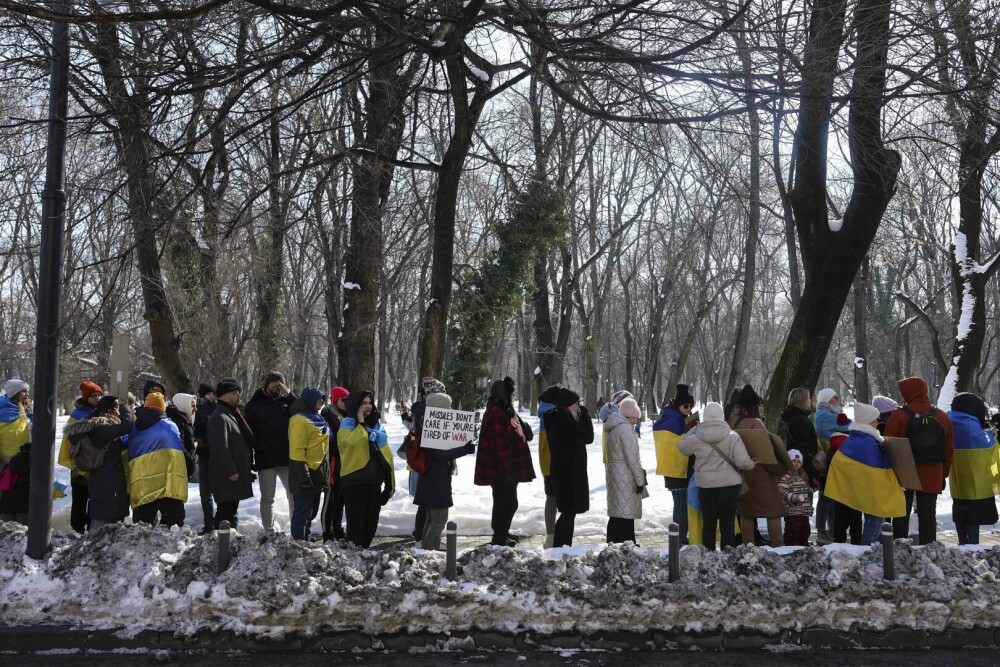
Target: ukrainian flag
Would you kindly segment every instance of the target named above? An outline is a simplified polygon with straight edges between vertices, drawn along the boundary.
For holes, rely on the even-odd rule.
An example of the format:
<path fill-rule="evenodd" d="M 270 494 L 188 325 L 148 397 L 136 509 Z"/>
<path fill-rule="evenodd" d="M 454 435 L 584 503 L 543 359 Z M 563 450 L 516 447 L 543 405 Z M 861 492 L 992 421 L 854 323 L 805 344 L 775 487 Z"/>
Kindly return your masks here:
<path fill-rule="evenodd" d="M 538 402 L 537 415 L 539 419 L 539 432 L 538 436 L 539 447 L 538 452 L 540 469 L 543 476 L 550 476 L 550 452 L 543 413 L 556 407 L 554 404 L 542 401 Z"/>
<path fill-rule="evenodd" d="M 23 444 L 30 442 L 31 414 L 21 405 L 13 402 L 6 395 L 0 395 L 0 457 L 12 457 L 19 452 Z"/>
<path fill-rule="evenodd" d="M 824 495 L 864 513 L 882 517 L 900 517 L 906 514 L 905 497 L 886 454 L 874 436 L 859 430 L 850 430 L 848 437 L 831 459 Z"/>
<path fill-rule="evenodd" d="M 656 474 L 666 477 L 684 479 L 688 478 L 688 469 L 689 457 L 680 453 L 678 445 L 684 433 L 684 417 L 678 410 L 665 408 L 653 426 L 653 433 L 657 464 Z"/>
<path fill-rule="evenodd" d="M 188 497 L 188 481 L 185 455 L 178 428 L 172 421 L 164 416 L 148 428 L 140 430 L 135 426 L 130 434 L 127 446 L 127 473 L 129 496 L 133 508 L 163 498 L 172 498 L 186 502 Z"/>
<path fill-rule="evenodd" d="M 963 500 L 973 500 L 988 499 L 1000 493 L 1000 455 L 995 436 L 992 432 L 983 428 L 978 418 L 964 413 L 951 411 L 947 413 L 953 424 L 955 448 L 949 478 L 952 498 Z"/>

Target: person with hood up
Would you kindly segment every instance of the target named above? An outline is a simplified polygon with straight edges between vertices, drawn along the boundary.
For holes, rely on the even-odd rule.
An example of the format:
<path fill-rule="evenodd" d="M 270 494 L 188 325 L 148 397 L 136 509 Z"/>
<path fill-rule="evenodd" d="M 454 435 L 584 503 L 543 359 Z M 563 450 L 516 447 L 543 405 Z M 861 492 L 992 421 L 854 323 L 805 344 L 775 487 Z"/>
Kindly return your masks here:
<path fill-rule="evenodd" d="M 311 542 L 311 526 L 314 509 L 319 505 L 320 494 L 328 490 L 330 485 L 330 460 L 329 453 L 333 436 L 330 426 L 320 413 L 327 399 L 317 388 L 305 387 L 296 401 L 292 404 L 288 430 L 289 452 L 289 480 L 294 500 L 290 531 L 293 539 Z"/>
<path fill-rule="evenodd" d="M 642 499 L 648 497 L 646 473 L 641 464 L 638 443 L 634 428 L 641 416 L 639 406 L 633 398 L 623 399 L 617 409 L 608 416 L 603 428 L 607 436 L 607 457 L 605 463 L 608 508 L 607 541 L 611 543 L 636 542 L 635 520 L 642 517 Z"/>
<path fill-rule="evenodd" d="M 755 466 L 746 476 L 750 489 L 739 497 L 739 511 L 741 519 L 741 532 L 744 543 L 754 543 L 758 518 L 766 518 L 771 547 L 783 546 L 783 537 L 781 518 L 784 514 L 784 506 L 777 485 L 777 478 L 786 473 L 781 463 L 771 466 L 767 466 L 757 461 Z M 740 396 L 731 414 L 728 424 L 734 430 L 766 430 L 761 411 L 763 400 L 748 383 L 741 391 Z"/>
<path fill-rule="evenodd" d="M 290 416 L 290 408 L 297 398 L 286 385 L 284 376 L 278 372 L 271 372 L 266 376 L 263 384 L 253 395 L 246 405 L 244 413 L 255 440 L 253 455 L 254 469 L 259 475 L 261 520 L 266 532 L 274 529 L 273 507 L 279 478 L 285 493 L 290 517 L 292 513 L 292 487 L 288 478 L 289 452 L 288 431 Z"/>
<path fill-rule="evenodd" d="M 4 384 L 4 392 L 0 399 L 0 467 L 7 463 L 15 456 L 20 453 L 22 446 L 30 441 L 30 436 L 32 417 L 28 383 L 18 379 L 11 379 Z"/>
<path fill-rule="evenodd" d="M 91 522 L 88 511 L 89 491 L 88 481 L 90 474 L 85 471 L 80 471 L 76 467 L 71 454 L 71 445 L 64 432 L 57 460 L 59 464 L 71 470 L 71 512 L 70 519 L 71 529 L 82 535 Z M 88 380 L 79 385 L 80 396 L 74 401 L 74 407 L 67 422 L 67 426 L 87 419 L 93 412 L 98 402 L 103 396 L 103 389 L 94 382 Z"/>
<path fill-rule="evenodd" d="M 551 473 L 556 495 L 558 515 L 555 527 L 553 547 L 572 546 L 576 515 L 589 511 L 590 490 L 587 469 L 587 446 L 594 441 L 593 423 L 585 406 L 580 405 L 580 395 L 566 388 L 561 388 L 557 397 L 557 407 L 546 412 L 545 417 L 551 455 Z"/>
<path fill-rule="evenodd" d="M 194 422 L 196 418 L 197 404 L 197 399 L 194 395 L 185 393 L 175 393 L 167 404 L 166 416 L 177 425 L 184 448 L 189 482 L 195 482 L 197 477 L 196 446 L 194 434 Z"/>
<path fill-rule="evenodd" d="M 347 415 L 342 420 L 336 437 L 343 467 L 340 479 L 345 497 L 346 535 L 348 541 L 363 548 L 369 548 L 377 530 L 381 507 L 388 503 L 395 491 L 395 482 L 392 453 L 388 445 L 388 437 L 382 425 L 372 392 L 364 390 L 350 392 L 345 401 Z"/>
<path fill-rule="evenodd" d="M 735 521 L 744 473 L 754 469 L 755 463 L 749 456 L 742 440 L 729 426 L 725 420 L 723 406 L 716 402 L 710 402 L 705 406 L 702 422 L 686 435 L 677 446 L 680 453 L 694 458 L 694 480 L 696 484 L 703 517 L 702 543 L 710 552 L 715 550 L 717 531 L 720 536 L 720 544 L 724 547 L 735 544 Z"/>
<path fill-rule="evenodd" d="M 448 521 L 449 509 L 453 504 L 452 489 L 452 478 L 456 471 L 456 459 L 475 453 L 475 443 L 471 441 L 464 445 L 445 450 L 429 448 L 424 449 L 428 460 L 427 471 L 420 475 L 414 502 L 427 510 L 427 516 L 423 534 L 420 541 L 422 548 L 429 550 L 441 550 L 441 535 Z M 425 398 L 427 408 L 451 409 L 452 403 L 451 397 L 444 393 L 430 393 Z"/>
<path fill-rule="evenodd" d="M 165 414 L 167 406 L 163 394 L 152 392 L 146 396 L 143 407 L 136 410 L 136 421 L 129 435 L 127 444 L 128 458 L 127 476 L 130 500 L 133 510 L 133 521 L 154 524 L 159 513 L 160 524 L 166 526 L 183 525 L 185 516 L 184 504 L 188 496 L 187 482 L 188 478 L 184 449 L 178 428 Z"/>
<path fill-rule="evenodd" d="M 948 416 L 952 423 L 954 434 L 954 453 L 949 476 L 951 487 L 953 518 L 958 536 L 959 544 L 980 544 L 980 526 L 997 524 L 998 516 L 995 497 L 1000 491 L 1000 456 L 996 436 L 989 427 L 987 406 L 981 398 L 971 393 L 963 392 L 955 395 Z"/>
<path fill-rule="evenodd" d="M 830 459 L 826 491 L 835 508 L 834 542 L 844 543 L 850 530 L 852 544 L 862 544 L 862 512 L 877 517 L 899 516 L 904 509 L 904 496 L 883 446 L 883 438 L 877 431 L 879 412 L 874 406 L 858 402 L 854 405 L 855 419 L 849 427 L 847 438 L 834 451 Z"/>
<path fill-rule="evenodd" d="M 331 475 L 329 488 L 324 495 L 321 512 L 323 528 L 323 540 L 342 540 L 346 537 L 343 526 L 344 516 L 344 499 L 341 486 L 339 482 L 341 474 L 341 460 L 339 448 L 336 443 L 336 438 L 343 418 L 346 414 L 346 404 L 345 400 L 350 391 L 340 385 L 331 389 L 329 403 L 322 409 L 321 414 L 330 427 L 332 436 L 334 440 L 330 447 L 330 463 Z"/>
<path fill-rule="evenodd" d="M 217 405 L 208 423 L 208 438 L 212 495 L 216 504 L 216 512 L 213 523 L 216 530 L 224 520 L 234 527 L 240 501 L 253 497 L 251 470 L 254 447 L 254 435 L 239 407 L 242 389 L 236 378 L 224 378 L 219 381 L 216 387 Z"/>
<path fill-rule="evenodd" d="M 950 471 L 954 449 L 954 433 L 951 421 L 946 413 L 932 406 L 928 397 L 928 385 L 922 378 L 913 377 L 900 380 L 899 387 L 905 405 L 892 413 L 885 427 L 885 437 L 909 437 L 910 421 L 915 417 L 933 416 L 943 431 L 943 461 L 916 463 L 916 468 L 921 484 L 921 489 L 905 489 L 906 502 L 905 513 L 900 515 L 885 515 L 893 517 L 894 538 L 908 538 L 910 514 L 915 500 L 918 519 L 918 538 L 920 544 L 928 544 L 936 540 L 936 508 L 937 496 L 941 494 Z"/>
<path fill-rule="evenodd" d="M 686 421 L 692 412 L 695 402 L 688 385 L 678 384 L 674 398 L 663 407 L 658 418 L 653 425 L 653 433 L 657 465 L 656 474 L 664 477 L 665 485 L 671 492 L 673 499 L 673 507 L 672 520 L 679 525 L 681 545 L 688 541 L 688 523 L 687 490 L 690 475 L 693 471 L 693 463 L 688 456 L 681 454 L 677 447 L 686 430 Z"/>
<path fill-rule="evenodd" d="M 556 400 L 562 384 L 554 384 L 547 388 L 539 395 L 536 415 L 539 420 L 539 438 L 538 447 L 539 469 L 542 475 L 545 495 L 544 517 L 546 532 L 544 548 L 551 548 L 553 544 L 557 511 L 555 490 L 551 478 L 551 455 L 545 423 L 544 413 L 556 407 Z M 617 411 L 617 406 L 610 403 L 606 406 L 609 415 L 611 410 Z"/>
<path fill-rule="evenodd" d="M 193 433 L 196 445 L 195 451 L 197 459 L 197 479 L 199 487 L 199 493 L 203 516 L 203 527 L 199 534 L 206 534 L 214 530 L 214 504 L 211 488 L 210 467 L 208 437 L 208 422 L 216 407 L 216 400 L 215 389 L 207 384 L 200 384 L 198 391 L 198 398 L 194 416 Z M 232 526 L 236 527 L 236 517 L 234 516 Z"/>
<path fill-rule="evenodd" d="M 89 530 L 93 531 L 106 524 L 120 522 L 129 515 L 130 504 L 125 465 L 122 454 L 126 447 L 122 439 L 131 432 L 135 419 L 134 413 L 128 405 L 120 406 L 116 396 L 103 396 L 88 419 L 65 426 L 64 434 L 73 446 L 86 433 L 96 448 L 105 450 L 103 464 L 89 473 L 89 499 L 88 506 L 90 521 Z"/>
<path fill-rule="evenodd" d="M 514 410 L 512 402 L 515 386 L 511 378 L 507 377 L 492 383 L 489 398 L 482 419 L 474 479 L 476 486 L 491 486 L 493 503 L 491 525 L 493 532 L 491 545 L 514 546 L 509 541 L 511 523 L 518 506 L 517 485 L 534 479 L 535 475 L 525 433 L 520 419 Z"/>

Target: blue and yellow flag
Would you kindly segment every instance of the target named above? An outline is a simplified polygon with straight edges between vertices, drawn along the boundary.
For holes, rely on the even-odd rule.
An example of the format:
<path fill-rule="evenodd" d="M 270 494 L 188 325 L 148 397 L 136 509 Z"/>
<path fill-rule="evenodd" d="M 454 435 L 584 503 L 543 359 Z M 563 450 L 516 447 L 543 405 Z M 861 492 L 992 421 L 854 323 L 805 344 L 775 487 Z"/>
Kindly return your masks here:
<path fill-rule="evenodd" d="M 859 430 L 852 430 L 845 441 L 831 459 L 824 495 L 866 514 L 882 517 L 900 517 L 906 514 L 904 491 L 899 484 L 886 453 L 872 435 Z"/>
<path fill-rule="evenodd" d="M 953 424 L 955 448 L 949 478 L 952 498 L 963 500 L 975 500 L 988 499 L 1000 493 L 1000 449 L 992 432 L 983 428 L 978 418 L 965 413 L 949 411 L 948 415 Z"/>
<path fill-rule="evenodd" d="M 538 451 L 539 455 L 539 464 L 542 476 L 550 476 L 550 462 L 551 460 L 545 424 L 544 413 L 556 407 L 555 404 L 539 400 L 537 410 L 537 415 L 539 419 L 539 428 L 538 439 L 539 447 Z"/>
<path fill-rule="evenodd" d="M 653 433 L 657 464 L 656 474 L 671 478 L 686 479 L 688 475 L 688 467 L 689 457 L 680 453 L 678 445 L 684 433 L 685 420 L 683 415 L 677 410 L 669 406 L 664 408 L 653 426 Z"/>

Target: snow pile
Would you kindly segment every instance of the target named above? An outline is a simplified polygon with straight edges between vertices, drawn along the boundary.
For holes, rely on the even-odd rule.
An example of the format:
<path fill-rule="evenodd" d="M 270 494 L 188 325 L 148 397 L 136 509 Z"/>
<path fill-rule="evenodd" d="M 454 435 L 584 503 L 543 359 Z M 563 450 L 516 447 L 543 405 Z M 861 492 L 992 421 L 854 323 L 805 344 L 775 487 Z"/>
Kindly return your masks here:
<path fill-rule="evenodd" d="M 747 546 L 721 553 L 690 546 L 681 552 L 681 581 L 669 584 L 666 552 L 623 545 L 547 550 L 483 546 L 460 554 L 458 582 L 443 579 L 444 555 L 401 548 L 373 551 L 328 546 L 308 548 L 283 536 L 269 538 L 260 534 L 234 540 L 231 568 L 215 576 L 216 541 L 187 529 L 169 531 L 147 526 L 111 525 L 79 540 L 56 534 L 53 554 L 43 563 L 24 558 L 25 528 L 4 522 L 0 526 L 0 606 L 5 625 L 71 624 L 94 629 L 120 629 L 128 635 L 147 628 L 190 634 L 200 630 L 230 631 L 259 637 L 351 629 L 376 634 L 392 632 L 531 629 L 542 633 L 664 629 L 688 631 L 739 630 L 766 632 L 813 627 L 885 629 L 894 625 L 933 630 L 1000 624 L 1000 549 L 896 546 L 897 582 L 883 582 L 880 548 L 846 547 L 762 549 Z"/>

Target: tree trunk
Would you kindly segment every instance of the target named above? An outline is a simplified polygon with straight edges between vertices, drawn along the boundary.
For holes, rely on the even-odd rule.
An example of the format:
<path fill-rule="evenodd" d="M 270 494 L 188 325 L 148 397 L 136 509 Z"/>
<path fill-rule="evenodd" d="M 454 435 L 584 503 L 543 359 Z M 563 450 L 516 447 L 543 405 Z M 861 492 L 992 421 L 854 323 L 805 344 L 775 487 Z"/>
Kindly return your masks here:
<path fill-rule="evenodd" d="M 796 136 L 795 180 L 791 196 L 805 271 L 805 287 L 785 345 L 767 391 L 766 418 L 776 424 L 789 391 L 796 386 L 816 386 L 852 282 L 870 246 L 894 191 L 901 160 L 899 154 L 884 148 L 881 137 L 881 111 L 885 94 L 890 5 L 877 0 L 860 0 L 855 11 L 854 23 L 857 39 L 854 77 L 849 94 L 848 140 L 854 178 L 851 198 L 838 231 L 831 230 L 827 205 L 827 161 L 831 106 L 846 13 L 846 0 L 822 0 L 813 6 L 803 68 L 803 93 Z"/>
<path fill-rule="evenodd" d="M 259 247 L 259 261 L 255 263 L 257 274 L 256 306 L 258 323 L 257 337 L 258 347 L 258 365 L 260 372 L 265 373 L 277 370 L 281 360 L 281 340 L 278 334 L 278 325 L 281 308 L 281 291 L 284 272 L 284 223 L 282 211 L 281 172 L 281 149 L 280 126 L 277 116 L 272 116 L 267 133 L 268 209 L 266 235 Z"/>
<path fill-rule="evenodd" d="M 870 259 L 866 256 L 855 279 L 853 288 L 854 296 L 855 361 L 854 368 L 854 394 L 856 399 L 864 403 L 871 403 L 871 392 L 868 369 L 869 353 L 867 335 L 867 298 L 870 263 Z"/>

